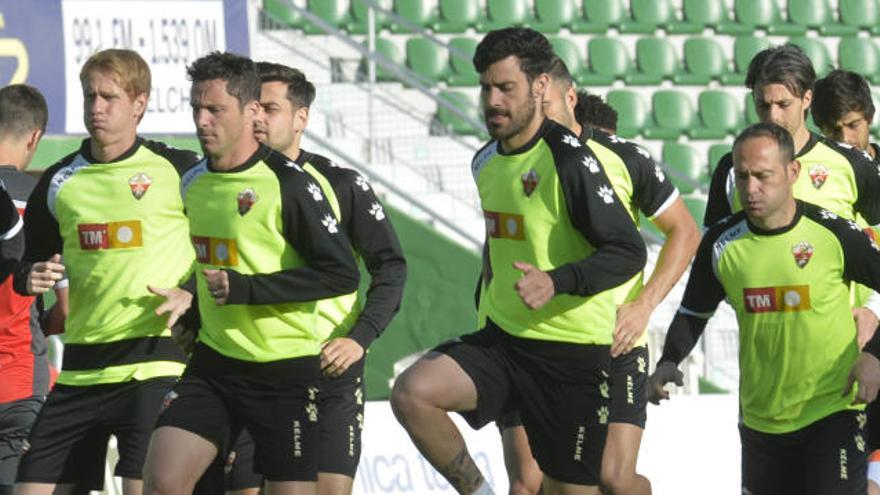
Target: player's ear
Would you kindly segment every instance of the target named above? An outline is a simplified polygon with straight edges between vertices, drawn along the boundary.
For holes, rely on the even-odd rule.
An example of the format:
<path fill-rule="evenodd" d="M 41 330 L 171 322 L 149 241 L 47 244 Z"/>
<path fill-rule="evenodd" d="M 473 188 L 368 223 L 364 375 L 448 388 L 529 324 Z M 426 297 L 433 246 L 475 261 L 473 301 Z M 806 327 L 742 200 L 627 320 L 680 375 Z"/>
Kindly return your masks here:
<path fill-rule="evenodd" d="M 146 93 L 141 93 L 136 95 L 133 101 L 133 107 L 138 123 L 142 119 L 145 113 L 147 106 L 147 101 L 148 97 Z"/>
<path fill-rule="evenodd" d="M 807 89 L 806 91 L 805 89 L 803 96 L 801 97 L 803 104 L 803 106 L 804 110 L 808 110 L 810 108 L 813 96 L 813 92 L 811 89 Z"/>
<path fill-rule="evenodd" d="M 800 160 L 794 159 L 786 166 L 787 170 L 788 176 L 790 183 L 794 184 L 798 177 L 801 169 L 801 165 Z"/>
<path fill-rule="evenodd" d="M 294 117 L 296 126 L 295 130 L 302 131 L 307 127 L 309 119 L 310 112 L 309 111 L 309 107 L 305 106 L 300 106 L 295 112 Z"/>
<path fill-rule="evenodd" d="M 542 73 L 535 78 L 532 83 L 532 91 L 533 97 L 543 101 L 544 92 L 548 89 L 550 82 L 550 78 L 548 74 Z"/>

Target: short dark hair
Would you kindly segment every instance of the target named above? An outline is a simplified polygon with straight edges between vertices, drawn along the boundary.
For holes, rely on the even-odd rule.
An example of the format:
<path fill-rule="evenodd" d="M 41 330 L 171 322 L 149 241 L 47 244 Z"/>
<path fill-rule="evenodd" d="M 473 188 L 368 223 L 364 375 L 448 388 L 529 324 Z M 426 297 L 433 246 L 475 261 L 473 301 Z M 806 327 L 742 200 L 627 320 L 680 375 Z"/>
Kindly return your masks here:
<path fill-rule="evenodd" d="M 48 119 L 48 111 L 46 101 L 40 91 L 31 86 L 23 84 L 14 84 L 0 89 L 0 139 L 8 136 L 19 137 L 36 129 L 45 132 Z"/>
<path fill-rule="evenodd" d="M 861 112 L 869 123 L 873 118 L 875 109 L 869 84 L 865 78 L 859 74 L 851 71 L 837 69 L 831 72 L 825 77 L 816 81 L 813 101 L 811 109 L 816 125 L 821 129 L 833 128 L 842 117 L 850 111 Z"/>
<path fill-rule="evenodd" d="M 561 83 L 569 87 L 574 86 L 574 81 L 570 72 L 566 64 L 561 58 L 557 56 L 551 61 L 548 74 L 554 83 Z"/>
<path fill-rule="evenodd" d="M 762 123 L 764 122 L 751 125 L 742 131 L 735 139 L 733 145 L 734 150 L 742 143 L 749 139 L 763 137 L 769 138 L 776 142 L 782 157 L 783 163 L 787 163 L 794 159 L 794 145 L 792 136 L 785 128 L 773 123 Z"/>
<path fill-rule="evenodd" d="M 508 28 L 491 31 L 477 45 L 473 61 L 477 73 L 483 73 L 493 64 L 510 56 L 516 56 L 519 60 L 520 68 L 526 75 L 528 82 L 532 81 L 541 74 L 549 72 L 551 62 L 555 57 L 555 53 L 548 39 L 542 34 L 532 29 L 518 27 L 520 28 Z"/>
<path fill-rule="evenodd" d="M 285 65 L 267 62 L 257 62 L 256 67 L 262 83 L 271 82 L 281 82 L 287 84 L 287 99 L 293 103 L 296 108 L 306 107 L 310 107 L 314 100 L 316 95 L 315 87 L 306 77 L 302 71 Z"/>
<path fill-rule="evenodd" d="M 187 75 L 194 85 L 201 82 L 219 79 L 227 82 L 226 89 L 228 94 L 237 98 L 242 109 L 249 101 L 259 101 L 261 85 L 255 64 L 251 59 L 231 53 L 215 51 L 196 60 L 187 68 Z"/>
<path fill-rule="evenodd" d="M 577 91 L 577 103 L 574 110 L 576 121 L 583 126 L 601 128 L 610 130 L 616 133 L 617 129 L 618 112 L 608 104 L 598 95 L 592 94 L 584 90 Z"/>
<path fill-rule="evenodd" d="M 816 74 L 811 61 L 800 47 L 792 44 L 786 44 L 767 48 L 756 54 L 749 64 L 745 83 L 747 88 L 754 90 L 769 84 L 783 84 L 794 96 L 803 97 L 807 90 L 812 90 L 816 79 Z"/>

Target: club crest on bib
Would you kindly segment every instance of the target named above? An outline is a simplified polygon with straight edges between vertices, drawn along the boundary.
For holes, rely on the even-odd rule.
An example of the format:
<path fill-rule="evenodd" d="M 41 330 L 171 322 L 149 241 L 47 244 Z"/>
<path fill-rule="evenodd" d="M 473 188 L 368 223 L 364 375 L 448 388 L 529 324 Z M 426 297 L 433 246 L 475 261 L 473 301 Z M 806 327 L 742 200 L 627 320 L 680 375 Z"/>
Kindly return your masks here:
<path fill-rule="evenodd" d="M 528 198 L 531 196 L 538 184 L 539 178 L 537 174 L 534 170 L 531 170 L 526 173 L 522 174 L 521 178 L 524 192 Z"/>
<path fill-rule="evenodd" d="M 814 250 L 813 246 L 808 241 L 802 241 L 792 247 L 792 253 L 796 263 L 799 268 L 804 268 L 810 260 L 813 254 Z"/>
<path fill-rule="evenodd" d="M 250 211 L 252 207 L 257 200 L 257 196 L 255 192 L 252 188 L 248 188 L 238 193 L 237 198 L 237 208 L 239 215 L 243 216 Z"/>
<path fill-rule="evenodd" d="M 128 181 L 132 194 L 136 200 L 140 200 L 146 193 L 152 183 L 151 178 L 143 172 L 133 175 Z"/>
<path fill-rule="evenodd" d="M 810 167 L 809 171 L 809 175 L 812 184 L 816 189 L 820 189 L 825 183 L 828 177 L 829 173 L 827 167 L 821 164 L 817 164 Z"/>

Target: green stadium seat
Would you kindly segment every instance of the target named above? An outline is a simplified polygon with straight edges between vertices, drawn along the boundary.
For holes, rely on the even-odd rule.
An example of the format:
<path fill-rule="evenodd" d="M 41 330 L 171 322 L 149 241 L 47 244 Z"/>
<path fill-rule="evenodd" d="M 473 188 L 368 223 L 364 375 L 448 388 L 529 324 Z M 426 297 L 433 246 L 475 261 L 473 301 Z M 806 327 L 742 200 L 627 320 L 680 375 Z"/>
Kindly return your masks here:
<path fill-rule="evenodd" d="M 706 168 L 703 158 L 695 148 L 683 143 L 668 142 L 663 144 L 662 155 L 662 162 L 669 178 L 682 194 L 688 194 L 704 186 L 707 181 Z"/>
<path fill-rule="evenodd" d="M 406 58 L 405 54 L 395 42 L 387 38 L 377 38 L 375 41 L 375 50 L 377 54 L 385 58 L 389 61 L 399 66 L 403 67 L 406 62 Z M 376 81 L 397 81 L 398 77 L 392 71 L 385 69 L 377 60 L 376 65 Z M 359 71 L 366 79 L 368 70 L 367 67 L 368 61 L 365 57 L 361 62 Z"/>
<path fill-rule="evenodd" d="M 728 135 L 737 133 L 742 126 L 742 111 L 737 103 L 736 98 L 733 94 L 720 90 L 705 90 L 698 96 L 698 107 L 699 125 L 691 131 L 690 137 L 694 139 L 722 139 Z"/>
<path fill-rule="evenodd" d="M 532 20 L 529 10 L 529 6 L 526 0 L 487 0 L 486 7 L 486 18 L 484 22 L 478 26 L 478 30 L 482 32 L 511 27 L 527 26 Z"/>
<path fill-rule="evenodd" d="M 707 205 L 707 201 L 704 197 L 696 195 L 689 195 L 682 198 L 687 208 L 696 221 L 698 225 L 702 225 Z"/>
<path fill-rule="evenodd" d="M 589 40 L 587 49 L 588 53 L 587 59 L 589 71 L 582 79 L 581 84 L 591 86 L 606 86 L 612 84 L 615 80 L 623 78 L 632 68 L 632 61 L 626 48 L 619 39 L 607 37 L 594 37 Z"/>
<path fill-rule="evenodd" d="M 626 84 L 639 85 L 657 85 L 666 79 L 672 79 L 675 74 L 680 72 L 681 68 L 675 48 L 666 37 L 644 37 L 637 40 L 636 45 L 636 71 L 631 71 L 623 76 Z"/>
<path fill-rule="evenodd" d="M 848 25 L 834 18 L 834 10 L 831 6 L 829 0 L 801 0 L 794 2 L 789 2 L 788 9 L 789 21 L 793 23 L 803 25 L 813 29 L 817 29 L 819 33 L 825 36 L 834 36 L 853 35 L 857 33 L 858 27 Z"/>
<path fill-rule="evenodd" d="M 859 30 L 870 30 L 875 34 L 880 34 L 880 5 L 877 0 L 838 0 L 839 17 L 841 25 L 851 28 L 853 30 L 852 34 Z"/>
<path fill-rule="evenodd" d="M 273 20 L 291 27 L 301 29 L 305 21 L 299 13 L 289 7 L 286 0 L 263 0 L 262 8 L 266 15 Z"/>
<path fill-rule="evenodd" d="M 578 15 L 576 6 L 572 0 L 535 0 L 535 19 L 531 27 L 543 33 L 558 33 L 561 27 L 570 28 L 573 24 Z"/>
<path fill-rule="evenodd" d="M 806 30 L 805 28 L 783 22 L 777 5 L 774 0 L 735 0 L 734 7 L 734 19 L 718 27 L 719 32 L 725 34 L 752 34 L 758 29 L 766 30 L 769 34 L 792 35 L 803 34 Z"/>
<path fill-rule="evenodd" d="M 719 144 L 714 144 L 709 147 L 708 156 L 708 175 L 710 178 L 718 163 L 724 155 L 731 151 L 732 147 L 732 144 L 726 143 L 717 143 Z"/>
<path fill-rule="evenodd" d="M 468 37 L 457 37 L 449 40 L 450 52 L 448 56 L 449 64 L 449 68 L 446 72 L 447 76 L 446 81 L 449 86 L 475 86 L 479 84 L 479 76 L 472 63 L 474 52 L 479 41 L 477 39 Z"/>
<path fill-rule="evenodd" d="M 682 11 L 682 20 L 667 27 L 667 31 L 672 34 L 699 34 L 706 28 L 710 28 L 714 29 L 728 21 L 727 16 L 727 8 L 723 0 L 683 0 Z"/>
<path fill-rule="evenodd" d="M 749 64 L 756 54 L 772 45 L 770 39 L 765 37 L 739 36 L 734 40 L 734 66 L 733 70 L 722 75 L 721 80 L 723 84 L 728 85 L 742 86 L 744 83 Z"/>
<path fill-rule="evenodd" d="M 610 90 L 606 96 L 606 102 L 617 111 L 618 117 L 617 134 L 623 137 L 629 138 L 637 136 L 647 124 L 649 110 L 647 102 L 643 96 L 636 92 L 624 89 Z"/>
<path fill-rule="evenodd" d="M 482 129 L 477 129 L 465 119 L 445 106 L 438 104 L 436 118 L 440 125 L 447 130 L 456 134 L 467 135 L 478 135 L 482 133 Z M 461 92 L 455 91 L 442 91 L 439 96 L 474 119 L 479 120 L 477 108 L 470 96 Z"/>
<path fill-rule="evenodd" d="M 349 4 L 348 0 L 307 0 L 307 9 L 334 27 L 344 29 L 350 20 L 349 15 Z M 303 27 L 306 34 L 325 34 L 324 30 L 314 24 L 307 22 Z"/>
<path fill-rule="evenodd" d="M 796 45 L 803 49 L 803 50 L 813 63 L 814 69 L 818 77 L 822 77 L 826 74 L 834 67 L 826 44 L 819 38 L 795 37 L 789 39 L 788 43 Z"/>
<path fill-rule="evenodd" d="M 565 63 L 574 80 L 579 82 L 585 74 L 584 64 L 582 55 L 576 44 L 567 37 L 558 37 L 554 36 L 549 39 L 556 53 Z"/>
<path fill-rule="evenodd" d="M 652 34 L 658 29 L 666 29 L 666 27 L 677 21 L 675 15 L 675 8 L 672 4 L 672 0 L 631 0 L 631 8 L 632 18 L 629 20 L 624 20 L 620 27 L 621 33 L 633 33 Z"/>
<path fill-rule="evenodd" d="M 428 86 L 432 86 L 445 77 L 445 72 L 448 65 L 448 53 L 446 48 L 425 37 L 418 37 L 414 36 L 407 39 L 405 46 L 407 66 L 415 73 L 422 78 Z"/>
<path fill-rule="evenodd" d="M 435 19 L 432 5 L 429 0 L 394 0 L 393 9 L 394 13 L 421 28 L 429 27 L 433 25 Z M 404 23 L 391 20 L 388 27 L 395 33 L 409 33 L 413 30 Z"/>
<path fill-rule="evenodd" d="M 351 0 L 349 21 L 345 28 L 347 32 L 354 34 L 364 34 L 368 32 L 368 5 L 362 0 Z M 377 11 L 375 13 L 375 27 L 377 32 L 387 26 L 387 19 L 385 15 Z M 393 6 L 392 0 L 374 0 L 382 9 L 391 10 Z"/>
<path fill-rule="evenodd" d="M 720 79 L 727 70 L 728 63 L 721 45 L 713 38 L 696 37 L 687 39 L 684 44 L 684 66 L 674 78 L 674 82 L 679 85 L 706 85 L 712 80 Z"/>
<path fill-rule="evenodd" d="M 577 33 L 590 33 L 605 34 L 609 28 L 618 28 L 627 16 L 627 11 L 622 0 L 583 0 L 583 19 L 576 19 L 572 26 L 572 30 Z"/>
<path fill-rule="evenodd" d="M 841 39 L 838 49 L 838 63 L 840 68 L 860 73 L 867 79 L 875 84 L 880 83 L 880 59 L 877 46 L 871 38 L 846 37 Z"/>
<path fill-rule="evenodd" d="M 470 27 L 476 28 L 481 21 L 482 13 L 478 3 L 470 0 L 439 0 L 437 19 L 433 26 L 434 30 L 439 33 L 463 33 Z"/>
<path fill-rule="evenodd" d="M 692 102 L 686 93 L 676 90 L 657 90 L 652 97 L 652 121 L 643 133 L 646 138 L 653 139 L 675 140 L 681 136 L 690 132 L 694 125 L 695 114 Z"/>
<path fill-rule="evenodd" d="M 754 102 L 751 92 L 745 94 L 744 102 L 745 116 L 745 124 L 748 125 L 754 124 L 760 122 L 760 118 L 757 113 Z"/>

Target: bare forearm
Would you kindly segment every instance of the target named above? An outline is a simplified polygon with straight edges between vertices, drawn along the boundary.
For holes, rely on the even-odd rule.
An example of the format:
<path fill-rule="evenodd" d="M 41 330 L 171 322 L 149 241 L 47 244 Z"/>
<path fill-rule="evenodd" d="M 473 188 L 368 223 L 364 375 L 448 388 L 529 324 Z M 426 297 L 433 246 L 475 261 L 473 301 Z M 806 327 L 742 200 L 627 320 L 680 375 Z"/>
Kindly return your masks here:
<path fill-rule="evenodd" d="M 693 228 L 680 228 L 669 232 L 665 242 L 659 254 L 655 268 L 649 279 L 637 297 L 637 301 L 653 309 L 657 307 L 668 294 L 681 277 L 687 268 L 694 254 L 699 243 L 699 233 L 694 224 Z"/>

